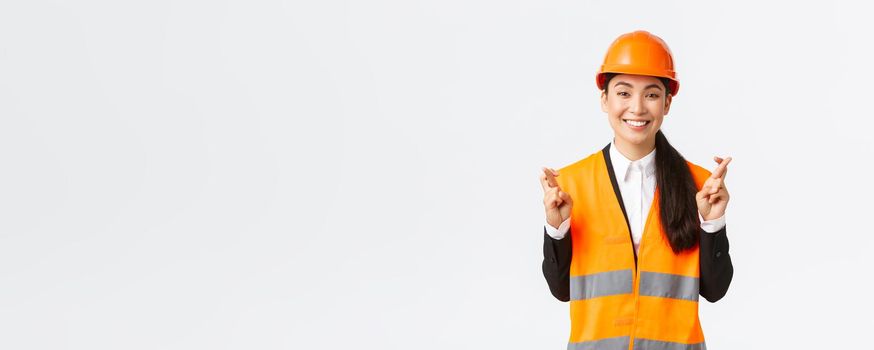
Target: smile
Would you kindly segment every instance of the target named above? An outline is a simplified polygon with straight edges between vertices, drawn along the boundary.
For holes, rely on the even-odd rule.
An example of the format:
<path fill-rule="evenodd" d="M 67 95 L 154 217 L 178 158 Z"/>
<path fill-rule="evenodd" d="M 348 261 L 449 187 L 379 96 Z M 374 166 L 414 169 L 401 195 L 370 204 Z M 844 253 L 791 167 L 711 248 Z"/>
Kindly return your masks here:
<path fill-rule="evenodd" d="M 624 122 L 630 126 L 638 128 L 641 127 L 645 126 L 651 122 L 649 121 L 638 121 L 626 119 L 623 119 Z"/>

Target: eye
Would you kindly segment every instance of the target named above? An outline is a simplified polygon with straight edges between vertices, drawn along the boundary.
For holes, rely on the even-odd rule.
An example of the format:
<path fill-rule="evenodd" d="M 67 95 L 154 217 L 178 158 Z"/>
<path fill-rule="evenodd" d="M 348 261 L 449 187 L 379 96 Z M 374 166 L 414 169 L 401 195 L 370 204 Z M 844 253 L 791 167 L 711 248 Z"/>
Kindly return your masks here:
<path fill-rule="evenodd" d="M 656 99 L 660 97 L 660 95 L 656 93 L 651 93 L 647 95 L 647 98 Z"/>
<path fill-rule="evenodd" d="M 623 91 L 621 91 L 617 92 L 617 94 L 618 96 L 627 97 L 631 95 L 627 92 Z"/>

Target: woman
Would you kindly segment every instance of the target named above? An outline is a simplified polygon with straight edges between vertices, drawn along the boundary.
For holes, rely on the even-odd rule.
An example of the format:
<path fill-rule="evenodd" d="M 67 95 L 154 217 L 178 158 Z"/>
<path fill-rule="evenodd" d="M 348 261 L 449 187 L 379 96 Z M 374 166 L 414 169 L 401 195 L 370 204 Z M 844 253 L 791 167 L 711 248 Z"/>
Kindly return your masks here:
<path fill-rule="evenodd" d="M 547 224 L 544 228 L 544 251 L 543 272 L 553 296 L 562 301 L 570 301 L 571 331 L 568 349 L 706 349 L 698 315 L 698 294 L 713 303 L 725 296 L 733 274 L 725 228 L 724 213 L 730 197 L 724 181 L 731 158 L 713 157 L 717 165 L 713 173 L 686 160 L 671 145 L 659 129 L 679 88 L 670 50 L 660 38 L 644 30 L 621 35 L 613 42 L 596 77 L 596 83 L 601 92 L 601 105 L 614 132 L 613 141 L 601 150 L 558 171 L 544 167 L 540 180 L 543 188 Z"/>

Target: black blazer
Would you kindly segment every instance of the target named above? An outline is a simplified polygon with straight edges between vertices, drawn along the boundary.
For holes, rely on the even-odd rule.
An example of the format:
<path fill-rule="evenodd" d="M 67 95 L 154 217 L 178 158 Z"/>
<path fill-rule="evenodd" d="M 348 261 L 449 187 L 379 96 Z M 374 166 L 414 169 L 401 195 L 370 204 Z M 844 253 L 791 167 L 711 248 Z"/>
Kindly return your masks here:
<path fill-rule="evenodd" d="M 699 235 L 700 253 L 700 263 L 699 294 L 711 303 L 720 300 L 726 293 L 733 276 L 733 268 L 729 253 L 729 242 L 727 238 L 725 226 L 720 231 L 709 233 L 701 230 Z M 570 286 L 569 273 L 572 253 L 571 235 L 569 231 L 562 240 L 557 240 L 548 235 L 544 226 L 544 237 L 542 270 L 550 290 L 554 297 L 561 301 L 568 302 L 570 294 L 569 287 Z M 609 174 L 615 194 L 628 224 L 628 219 L 613 169 L 609 154 L 609 144 L 602 151 L 605 157 Z"/>

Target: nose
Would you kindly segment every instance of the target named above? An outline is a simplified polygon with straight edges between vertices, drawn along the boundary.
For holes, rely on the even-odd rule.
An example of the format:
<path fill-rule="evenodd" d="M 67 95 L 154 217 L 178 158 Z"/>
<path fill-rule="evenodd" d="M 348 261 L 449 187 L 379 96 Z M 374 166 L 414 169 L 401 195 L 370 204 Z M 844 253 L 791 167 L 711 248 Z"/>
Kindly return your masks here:
<path fill-rule="evenodd" d="M 631 99 L 629 107 L 629 112 L 637 116 L 645 114 L 646 110 L 644 106 L 644 104 L 643 97 L 639 97 Z"/>

